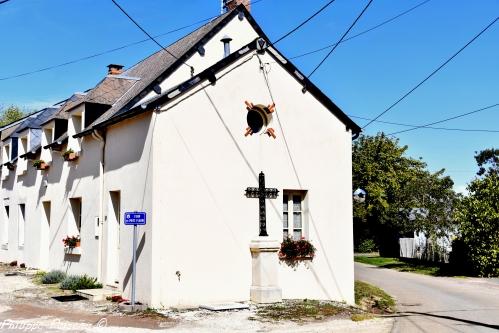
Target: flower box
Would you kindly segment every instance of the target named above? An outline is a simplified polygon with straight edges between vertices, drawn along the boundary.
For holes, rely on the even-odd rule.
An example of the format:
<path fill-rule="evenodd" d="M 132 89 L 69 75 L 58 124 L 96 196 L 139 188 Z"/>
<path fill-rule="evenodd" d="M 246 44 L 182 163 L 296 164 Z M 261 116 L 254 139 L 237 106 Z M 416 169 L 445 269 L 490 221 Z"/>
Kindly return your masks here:
<path fill-rule="evenodd" d="M 281 247 L 278 254 L 280 260 L 284 262 L 289 266 L 294 268 L 300 263 L 306 261 L 312 261 L 315 255 L 316 248 L 307 240 L 306 241 L 303 237 L 299 240 L 294 240 L 291 238 L 287 238 L 281 243 Z"/>
<path fill-rule="evenodd" d="M 81 241 L 80 236 L 65 236 L 67 237 L 62 240 L 65 247 L 71 248 L 75 248 L 80 247 L 80 243 Z"/>
<path fill-rule="evenodd" d="M 33 163 L 33 167 L 34 167 L 38 170 L 46 170 L 48 169 L 50 165 L 44 161 L 42 160 L 35 160 Z"/>
<path fill-rule="evenodd" d="M 65 161 L 74 161 L 78 159 L 79 155 L 71 149 L 70 149 L 63 153 L 63 157 Z"/>

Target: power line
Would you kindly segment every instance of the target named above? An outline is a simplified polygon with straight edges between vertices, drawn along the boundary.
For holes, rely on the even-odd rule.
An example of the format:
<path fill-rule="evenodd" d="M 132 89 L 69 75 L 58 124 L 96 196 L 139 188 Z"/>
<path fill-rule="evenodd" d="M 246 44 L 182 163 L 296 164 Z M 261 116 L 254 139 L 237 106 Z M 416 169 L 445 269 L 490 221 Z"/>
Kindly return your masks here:
<path fill-rule="evenodd" d="M 86 60 L 94 58 L 110 53 L 114 52 L 149 41 L 151 40 L 148 38 L 146 39 L 140 40 L 111 49 L 101 52 L 83 57 L 58 64 L 46 67 L 31 71 L 0 78 L 0 81 L 21 77 L 33 74 L 50 70 L 69 65 L 80 62 Z M 154 36 L 155 38 L 162 37 L 169 34 L 191 27 L 208 21 L 219 16 L 215 16 L 181 27 L 174 29 L 158 35 Z"/>
<path fill-rule="evenodd" d="M 0 3 L 1 4 L 3 4 L 11 0 L 1 0 Z"/>
<path fill-rule="evenodd" d="M 118 4 L 115 0 L 111 0 L 115 5 L 124 15 L 128 17 L 131 22 L 132 22 L 145 34 L 156 44 L 162 49 L 176 59 L 179 60 L 179 58 L 173 54 L 168 50 L 143 28 L 139 25 L 137 21 L 136 21 Z M 191 75 L 195 74 L 194 73 L 194 67 L 193 67 L 189 65 L 185 62 L 183 62 L 183 64 L 189 67 L 191 71 Z"/>
<path fill-rule="evenodd" d="M 411 130 L 413 130 L 421 128 L 437 130 L 453 131 L 468 132 L 482 132 L 499 133 L 499 130 L 479 129 L 468 129 L 458 128 L 438 127 L 434 127 L 429 125 L 427 126 L 423 126 L 411 124 L 402 123 L 386 121 L 377 120 L 374 122 L 385 124 L 400 126 L 407 127 L 411 127 L 410 131 Z M 357 116 L 349 114 L 348 117 L 364 120 L 372 120 L 372 118 Z M 387 134 L 390 135 L 394 135 L 392 132 L 391 134 Z"/>
<path fill-rule="evenodd" d="M 334 51 L 337 47 L 343 40 L 350 31 L 355 25 L 365 12 L 374 0 L 369 0 L 369 1 L 366 6 L 365 6 L 361 12 L 350 26 L 345 32 L 336 44 L 329 52 L 320 62 L 311 72 L 308 76 L 309 79 L 320 67 Z"/>
<path fill-rule="evenodd" d="M 471 44 L 486 31 L 495 23 L 499 20 L 499 15 L 490 23 L 469 41 L 455 53 L 436 69 L 430 73 L 427 77 L 420 82 L 390 106 L 361 128 L 364 129 L 376 120 L 389 111 L 422 85 L 434 75 L 450 62 L 465 49 Z"/>
<path fill-rule="evenodd" d="M 422 125 L 416 126 L 413 128 L 399 131 L 388 134 L 389 135 L 394 135 L 406 132 L 411 131 L 422 128 L 427 128 L 430 126 L 445 122 L 459 118 L 476 113 L 490 109 L 499 106 L 499 102 L 479 109 L 461 114 L 441 120 Z M 491 130 L 481 130 L 479 131 L 488 132 L 495 132 L 497 131 Z"/>
<path fill-rule="evenodd" d="M 34 74 L 66 66 L 94 58 L 114 52 L 134 46 L 140 44 L 150 41 L 151 39 L 148 38 L 133 42 L 111 49 L 72 60 L 38 69 L 30 71 L 12 75 L 4 77 L 0 77 L 0 81 L 2 81 L 17 78 Z M 172 33 L 180 31 L 212 20 L 220 16 L 221 15 L 217 15 L 180 27 L 176 28 L 166 32 L 153 36 L 154 38 L 158 38 L 163 37 Z M 256 0 L 249 3 L 253 5 L 260 2 L 264 0 Z"/>
<path fill-rule="evenodd" d="M 427 3 L 432 0 L 426 0 L 422 2 L 384 21 L 370 28 L 344 39 L 341 43 L 348 41 L 365 34 L 381 27 L 407 14 L 421 6 Z M 313 54 L 333 47 L 339 43 L 334 43 L 324 47 L 291 57 L 288 59 L 295 59 Z"/>
<path fill-rule="evenodd" d="M 308 18 L 293 29 L 285 34 L 271 44 L 275 44 L 274 45 L 286 38 L 293 33 L 299 29 L 307 23 L 324 10 L 336 0 L 332 0 L 327 3 L 321 8 L 309 17 Z"/>

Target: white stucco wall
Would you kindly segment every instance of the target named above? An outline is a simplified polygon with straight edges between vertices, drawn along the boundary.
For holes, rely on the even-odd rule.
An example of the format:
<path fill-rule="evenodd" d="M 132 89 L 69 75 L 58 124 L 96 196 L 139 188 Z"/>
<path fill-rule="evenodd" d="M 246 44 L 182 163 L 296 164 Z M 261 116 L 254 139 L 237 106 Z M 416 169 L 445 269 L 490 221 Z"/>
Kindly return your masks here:
<path fill-rule="evenodd" d="M 90 136 L 83 141 L 81 156 L 77 162 L 64 162 L 60 152 L 50 152 L 52 164 L 49 170 L 39 171 L 32 167 L 32 161 L 24 161 L 27 165 L 27 170 L 25 174 L 19 176 L 16 171 L 10 171 L 9 176 L 2 184 L 2 194 L 3 206 L 8 204 L 10 209 L 9 228 L 9 240 L 8 251 L 0 249 L 0 261 L 7 262 L 17 260 L 19 264 L 24 263 L 29 267 L 34 267 L 46 270 L 59 269 L 66 271 L 71 274 L 85 274 L 98 277 L 99 261 L 98 257 L 99 241 L 95 236 L 94 220 L 99 210 L 98 176 L 100 153 L 100 146 Z M 69 199 L 78 197 L 82 198 L 81 256 L 65 255 L 62 240 L 68 235 L 73 235 L 77 233 L 72 224 L 72 216 Z M 23 248 L 19 248 L 18 240 L 19 216 L 19 204 L 25 204 L 25 243 Z M 50 219 L 50 229 L 46 220 L 43 205 L 45 201 L 50 201 L 51 206 Z M 2 223 L 6 223 L 4 214 L 1 214 Z"/>
<path fill-rule="evenodd" d="M 310 298 L 343 300 L 353 304 L 353 262 L 351 184 L 351 133 L 346 131 L 345 126 L 310 94 L 302 94 L 300 85 L 275 63 L 270 70 L 270 82 L 279 115 L 298 176 L 294 172 L 281 129 L 275 120 L 273 126 L 278 137 L 274 140 L 265 135 L 245 137 L 246 117 L 245 100 L 268 105 L 271 101 L 256 56 L 252 60 L 205 89 L 218 109 L 213 107 L 203 90 L 188 94 L 189 98 L 166 105 L 157 117 L 153 148 L 156 174 L 153 183 L 153 209 L 157 223 L 155 231 L 162 235 L 159 257 L 154 257 L 153 266 L 160 267 L 160 304 L 172 306 L 185 306 L 232 300 L 248 300 L 251 281 L 251 269 L 249 241 L 258 235 L 258 200 L 244 198 L 245 187 L 258 185 L 256 176 L 261 169 L 266 173 L 267 186 L 283 189 L 302 189 L 308 191 L 308 237 L 317 248 L 317 257 L 308 269 L 299 268 L 295 271 L 281 264 L 280 272 L 284 298 Z M 267 200 L 267 219 L 270 238 L 282 240 L 282 195 L 276 200 Z M 263 56 L 263 62 L 272 62 L 271 57 Z"/>
<path fill-rule="evenodd" d="M 203 46 L 205 50 L 205 55 L 203 56 L 196 52 L 191 57 L 186 60 L 186 63 L 194 68 L 194 75 L 198 74 L 224 58 L 224 46 L 221 40 L 225 35 L 231 36 L 230 49 L 231 53 L 240 49 L 245 45 L 259 37 L 245 17 L 241 20 L 236 16 L 220 31 L 216 34 Z M 181 66 L 177 70 L 159 84 L 162 90 L 165 91 L 191 78 L 191 72 L 189 66 Z M 148 103 L 146 102 L 157 95 L 155 92 L 149 92 L 138 104 Z"/>

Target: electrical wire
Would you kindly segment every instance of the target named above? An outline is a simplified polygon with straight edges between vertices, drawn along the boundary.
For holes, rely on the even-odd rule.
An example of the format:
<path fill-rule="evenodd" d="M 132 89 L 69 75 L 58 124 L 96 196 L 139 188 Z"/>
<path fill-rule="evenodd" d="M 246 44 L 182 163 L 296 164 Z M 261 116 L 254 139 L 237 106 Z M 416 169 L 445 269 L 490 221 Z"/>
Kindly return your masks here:
<path fill-rule="evenodd" d="M 133 42 L 111 49 L 72 60 L 42 68 L 22 73 L 12 75 L 4 77 L 0 77 L 0 81 L 8 80 L 12 79 L 26 76 L 62 67 L 66 66 L 101 56 L 137 45 L 150 41 L 152 41 L 148 38 Z M 156 39 L 170 34 L 176 32 L 210 21 L 220 16 L 221 15 L 217 15 L 180 27 L 176 28 L 166 32 L 153 36 Z M 264 0 L 257 0 L 249 2 L 252 5 L 260 2 Z"/>
<path fill-rule="evenodd" d="M 324 6 L 314 13 L 304 21 L 302 22 L 297 26 L 293 29 L 282 36 L 272 43 L 270 43 L 274 45 L 278 43 L 289 36 L 302 27 L 320 13 L 324 10 L 336 0 L 332 0 L 327 3 Z"/>
<path fill-rule="evenodd" d="M 413 128 L 399 131 L 388 134 L 389 135 L 394 135 L 423 128 L 427 128 L 430 126 L 456 119 L 473 114 L 480 112 L 499 106 L 499 102 L 479 109 L 461 114 L 441 120 L 429 123 L 422 125 L 416 126 Z M 491 130 L 481 130 L 479 131 L 486 132 L 495 132 L 497 131 Z M 457 130 L 459 129 L 454 129 Z"/>
<path fill-rule="evenodd" d="M 3 4 L 11 0 L 1 0 L 0 3 L 1 4 Z"/>
<path fill-rule="evenodd" d="M 479 129 L 473 129 L 453 128 L 443 127 L 423 126 L 403 123 L 393 122 L 387 121 L 377 120 L 374 122 L 385 124 L 400 126 L 407 127 L 411 127 L 410 131 L 411 130 L 413 130 L 421 128 L 437 130 L 453 131 L 468 132 L 476 132 L 495 133 L 499 133 L 499 130 Z M 364 117 L 348 114 L 349 117 L 364 120 L 373 120 L 370 118 Z M 386 134 L 389 135 L 395 135 L 392 133 L 390 134 Z"/>
<path fill-rule="evenodd" d="M 361 128 L 364 129 L 392 109 L 411 94 L 422 85 L 438 72 L 450 62 L 465 49 L 470 45 L 499 20 L 499 15 L 490 23 L 462 47 L 455 53 L 437 68 L 434 70 L 427 76 L 415 86 L 401 97 L 395 102 Z"/>
<path fill-rule="evenodd" d="M 321 66 L 328 58 L 334 51 L 337 47 L 343 40 L 350 31 L 356 24 L 358 21 L 363 15 L 373 1 L 374 0 L 370 0 L 353 22 L 350 26 L 341 37 L 337 43 L 319 63 L 311 72 L 308 76 L 309 79 Z"/>
<path fill-rule="evenodd" d="M 156 44 L 162 49 L 176 59 L 178 60 L 180 59 L 168 50 L 161 44 L 151 35 L 136 21 L 114 0 L 111 0 L 116 7 L 126 16 L 127 16 L 132 23 L 133 23 Z M 185 62 L 183 62 L 183 64 L 189 67 L 192 75 L 194 74 L 194 67 L 189 65 Z"/>
<path fill-rule="evenodd" d="M 426 0 L 422 2 L 384 21 L 370 28 L 344 39 L 341 43 L 351 40 L 372 31 L 381 27 L 407 14 L 421 6 L 427 3 L 432 0 Z M 314 54 L 321 51 L 326 50 L 338 44 L 339 43 L 335 43 L 304 53 L 294 56 L 288 58 L 290 59 L 295 59 Z"/>
<path fill-rule="evenodd" d="M 62 63 L 22 73 L 0 78 L 0 81 L 12 79 L 30 75 L 38 73 L 77 63 L 82 61 L 87 60 L 94 58 L 114 52 L 127 48 L 150 41 L 147 37 L 146 39 L 140 40 L 111 49 L 94 54 L 72 60 Z M 208 21 L 219 16 L 215 16 L 181 27 L 174 29 L 158 35 L 154 36 L 155 38 L 162 37 L 175 32 L 180 31 L 185 29 Z"/>

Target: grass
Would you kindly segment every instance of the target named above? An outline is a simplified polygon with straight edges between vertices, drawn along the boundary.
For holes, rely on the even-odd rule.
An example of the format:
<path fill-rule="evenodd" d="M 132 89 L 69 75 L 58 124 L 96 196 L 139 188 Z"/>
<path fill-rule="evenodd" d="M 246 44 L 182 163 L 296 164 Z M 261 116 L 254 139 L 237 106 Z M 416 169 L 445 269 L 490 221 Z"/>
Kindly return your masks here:
<path fill-rule="evenodd" d="M 456 276 L 451 270 L 449 265 L 444 263 L 438 263 L 406 258 L 394 258 L 374 256 L 357 256 L 353 258 L 357 262 L 368 264 L 384 268 L 394 269 L 399 271 L 408 272 L 412 272 L 420 274 L 435 276 Z"/>
<path fill-rule="evenodd" d="M 351 311 L 348 307 L 339 305 L 332 302 L 312 300 L 286 300 L 281 303 L 268 305 L 258 306 L 256 314 L 259 319 L 274 320 L 272 321 L 286 320 L 298 322 L 309 320 L 321 320 L 329 317 L 333 317 Z"/>
<path fill-rule="evenodd" d="M 393 298 L 381 289 L 377 287 L 361 281 L 355 281 L 355 303 L 364 310 L 370 313 L 382 314 L 385 313 L 391 313 L 395 311 L 395 302 Z M 360 320 L 360 317 L 356 318 Z M 365 318 L 361 320 L 367 319 Z"/>

